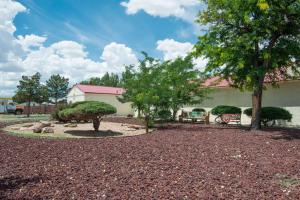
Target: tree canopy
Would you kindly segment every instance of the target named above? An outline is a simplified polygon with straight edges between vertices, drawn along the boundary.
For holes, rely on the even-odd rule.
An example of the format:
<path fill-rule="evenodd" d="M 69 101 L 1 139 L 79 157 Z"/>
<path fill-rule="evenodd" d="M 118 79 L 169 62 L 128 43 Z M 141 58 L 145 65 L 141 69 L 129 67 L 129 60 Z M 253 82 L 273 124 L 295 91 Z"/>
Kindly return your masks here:
<path fill-rule="evenodd" d="M 204 35 L 200 36 L 198 42 L 195 46 L 195 55 L 199 57 L 205 56 L 209 60 L 206 67 L 206 72 L 211 75 L 219 76 L 225 79 L 230 79 L 233 86 L 243 90 L 249 90 L 253 91 L 252 100 L 253 107 L 252 120 L 252 129 L 260 129 L 261 115 L 262 93 L 264 87 L 264 81 L 267 80 L 275 84 L 280 79 L 299 77 L 300 39 L 300 5 L 299 0 L 286 0 L 282 1 L 274 0 L 245 0 L 241 1 L 223 0 L 203 0 L 208 6 L 202 11 L 200 11 L 197 21 L 202 25 L 208 27 Z"/>
<path fill-rule="evenodd" d="M 104 86 L 119 87 L 121 85 L 121 81 L 118 75 L 113 73 L 109 74 L 107 71 L 104 76 L 100 77 L 93 77 L 88 80 L 82 81 L 81 84 L 92 85 Z"/>
<path fill-rule="evenodd" d="M 68 91 L 69 79 L 59 75 L 58 73 L 57 75 L 53 75 L 46 81 L 46 85 L 48 90 L 49 97 L 54 100 L 56 106 L 59 99 L 62 99 L 66 97 Z"/>
<path fill-rule="evenodd" d="M 26 102 L 28 105 L 28 111 L 27 116 L 29 116 L 31 111 L 30 112 L 31 102 L 43 103 L 48 101 L 48 95 L 47 90 L 45 86 L 41 85 L 40 80 L 41 76 L 40 73 L 37 73 L 32 76 L 22 76 L 22 78 L 19 82 L 16 93 L 13 98 L 14 101 L 18 103 L 22 103 Z"/>
<path fill-rule="evenodd" d="M 93 120 L 93 124 L 95 131 L 98 131 L 100 125 L 100 121 L 103 116 L 116 113 L 116 108 L 106 103 L 95 101 L 82 101 L 84 102 L 79 102 L 75 103 L 64 109 L 60 111 L 59 111 L 58 115 L 60 119 L 62 119 L 66 121 L 73 120 Z"/>

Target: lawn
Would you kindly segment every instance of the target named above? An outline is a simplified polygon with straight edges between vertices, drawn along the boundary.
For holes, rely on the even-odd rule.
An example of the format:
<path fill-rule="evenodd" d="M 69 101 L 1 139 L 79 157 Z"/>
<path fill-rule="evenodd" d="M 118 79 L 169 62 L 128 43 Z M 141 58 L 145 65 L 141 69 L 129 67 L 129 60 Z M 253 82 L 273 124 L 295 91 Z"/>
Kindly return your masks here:
<path fill-rule="evenodd" d="M 54 140 L 16 137 L 4 133 L 0 134 L 0 146 L 1 150 L 0 159 L 0 198 L 9 199 L 37 199 L 41 198 L 50 199 L 297 199 L 300 195 L 300 130 L 284 129 L 250 132 L 241 128 L 198 125 L 178 124 L 159 129 L 149 134 L 131 137 L 111 138 Z"/>
<path fill-rule="evenodd" d="M 27 115 L 23 115 L 5 114 L 0 114 L 0 123 L 2 124 L 6 124 L 19 123 L 28 122 L 44 120 L 48 120 L 50 119 L 50 115 L 46 114 L 36 114 L 30 115 L 30 117 L 25 116 Z"/>

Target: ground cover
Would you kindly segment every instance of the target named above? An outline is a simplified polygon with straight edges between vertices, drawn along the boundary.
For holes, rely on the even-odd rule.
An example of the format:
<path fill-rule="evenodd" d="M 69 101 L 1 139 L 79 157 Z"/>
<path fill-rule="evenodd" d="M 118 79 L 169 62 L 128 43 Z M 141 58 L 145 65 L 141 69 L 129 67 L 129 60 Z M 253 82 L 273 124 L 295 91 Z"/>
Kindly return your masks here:
<path fill-rule="evenodd" d="M 172 124 L 163 127 L 149 134 L 131 137 L 88 139 L 51 140 L 16 137 L 2 133 L 0 137 L 0 146 L 1 150 L 0 159 L 0 198 L 14 199 L 104 199 L 210 199 L 297 199 L 300 195 L 300 131 L 295 129 L 270 129 L 253 133 L 241 128 L 183 124 Z"/>

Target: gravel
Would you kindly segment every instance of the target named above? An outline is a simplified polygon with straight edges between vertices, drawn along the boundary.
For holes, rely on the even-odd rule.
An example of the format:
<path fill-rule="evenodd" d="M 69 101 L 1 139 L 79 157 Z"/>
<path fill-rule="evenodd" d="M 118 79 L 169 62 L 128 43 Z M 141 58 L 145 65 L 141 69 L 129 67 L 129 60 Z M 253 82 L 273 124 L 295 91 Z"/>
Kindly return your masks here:
<path fill-rule="evenodd" d="M 252 132 L 239 128 L 184 124 L 176 126 L 172 124 L 148 134 L 132 137 L 55 140 L 24 138 L 11 136 L 0 132 L 0 199 L 300 199 L 300 130 L 273 129 L 262 131 Z"/>

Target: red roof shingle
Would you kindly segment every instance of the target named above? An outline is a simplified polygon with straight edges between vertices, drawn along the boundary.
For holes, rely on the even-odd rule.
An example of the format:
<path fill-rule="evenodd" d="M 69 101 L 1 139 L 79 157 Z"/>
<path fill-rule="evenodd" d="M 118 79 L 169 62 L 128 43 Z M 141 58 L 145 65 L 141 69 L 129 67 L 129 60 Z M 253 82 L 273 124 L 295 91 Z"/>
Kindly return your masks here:
<path fill-rule="evenodd" d="M 76 87 L 83 92 L 86 93 L 104 94 L 109 94 L 120 95 L 124 93 L 126 91 L 122 88 L 117 87 L 113 87 L 101 86 L 87 85 L 78 84 L 74 86 Z"/>

